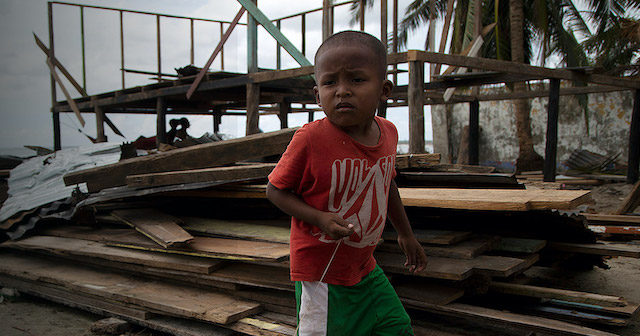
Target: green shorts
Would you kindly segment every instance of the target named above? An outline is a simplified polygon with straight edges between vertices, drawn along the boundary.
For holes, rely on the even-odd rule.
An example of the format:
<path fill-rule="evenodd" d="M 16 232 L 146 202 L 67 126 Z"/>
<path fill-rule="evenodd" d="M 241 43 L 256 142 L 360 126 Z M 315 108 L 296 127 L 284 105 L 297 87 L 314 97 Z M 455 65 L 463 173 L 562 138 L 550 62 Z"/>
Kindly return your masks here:
<path fill-rule="evenodd" d="M 374 270 L 367 275 L 357 284 L 353 286 L 341 286 L 317 282 L 295 281 L 299 329 L 298 335 L 303 336 L 354 336 L 385 335 L 392 336 L 413 335 L 410 319 L 396 293 L 380 267 L 376 266 Z"/>

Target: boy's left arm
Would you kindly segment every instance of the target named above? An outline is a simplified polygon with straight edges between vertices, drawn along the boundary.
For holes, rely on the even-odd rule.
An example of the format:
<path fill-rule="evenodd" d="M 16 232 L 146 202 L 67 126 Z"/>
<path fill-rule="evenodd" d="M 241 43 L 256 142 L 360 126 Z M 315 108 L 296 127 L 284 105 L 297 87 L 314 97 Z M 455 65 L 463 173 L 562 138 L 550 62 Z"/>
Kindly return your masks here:
<path fill-rule="evenodd" d="M 427 258 L 424 250 L 415 237 L 400 197 L 396 183 L 392 179 L 389 193 L 388 208 L 388 216 L 398 235 L 398 244 L 404 252 L 407 258 L 404 266 L 409 266 L 409 271 L 415 273 L 421 272 L 426 268 L 427 262 Z"/>

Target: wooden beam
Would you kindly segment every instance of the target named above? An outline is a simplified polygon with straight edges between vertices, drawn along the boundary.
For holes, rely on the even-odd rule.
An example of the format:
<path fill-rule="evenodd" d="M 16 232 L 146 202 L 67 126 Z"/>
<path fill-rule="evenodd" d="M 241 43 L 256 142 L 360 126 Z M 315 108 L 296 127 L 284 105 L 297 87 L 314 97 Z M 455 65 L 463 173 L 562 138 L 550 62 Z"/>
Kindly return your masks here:
<path fill-rule="evenodd" d="M 144 188 L 179 184 L 209 182 L 214 181 L 228 181 L 250 179 L 266 178 L 276 165 L 268 162 L 264 164 L 241 165 L 239 166 L 193 169 L 178 171 L 131 175 L 127 176 L 126 180 L 129 187 L 134 188 Z"/>
<path fill-rule="evenodd" d="M 186 95 L 187 99 L 190 99 L 193 94 L 197 89 L 202 79 L 221 50 L 241 18 L 245 11 L 244 7 L 241 7 L 231 23 L 231 24 L 224 34 L 208 60 L 203 68 L 199 72 L 196 77 L 194 81 L 191 85 Z M 192 20 L 191 32 L 193 34 L 193 22 Z M 193 44 L 193 35 L 192 36 L 192 46 Z M 192 58 L 193 56 L 193 50 L 192 52 Z"/>
<path fill-rule="evenodd" d="M 624 245 L 604 242 L 591 244 L 582 244 L 559 242 L 548 242 L 548 248 L 558 251 L 606 256 L 621 256 L 633 258 L 640 258 L 640 248 L 632 245 Z"/>
<path fill-rule="evenodd" d="M 156 97 L 156 113 L 157 117 L 156 122 L 156 145 L 159 149 L 161 143 L 167 143 L 168 139 L 166 137 L 166 110 L 167 110 L 165 97 Z M 169 140 L 172 141 L 173 139 Z"/>
<path fill-rule="evenodd" d="M 323 0 L 322 19 L 322 39 L 323 41 L 333 34 L 333 8 L 332 6 L 333 0 Z"/>
<path fill-rule="evenodd" d="M 554 78 L 550 80 L 549 95 L 547 113 L 547 121 L 546 140 L 544 164 L 543 171 L 544 175 L 543 182 L 555 182 L 556 168 L 558 133 L 559 98 L 560 83 L 559 79 Z"/>
<path fill-rule="evenodd" d="M 479 135 L 480 131 L 479 122 L 479 101 L 473 101 L 469 103 L 469 110 L 468 147 L 468 159 L 469 165 L 479 165 Z"/>
<path fill-rule="evenodd" d="M 104 111 L 101 106 L 96 106 L 95 110 L 96 128 L 96 141 L 99 142 L 106 142 L 107 138 L 105 134 L 104 126 L 105 120 L 105 115 Z"/>
<path fill-rule="evenodd" d="M 282 33 L 259 9 L 251 0 L 237 0 L 251 15 L 258 23 L 262 25 L 265 29 L 277 42 L 281 44 L 284 49 L 302 66 L 308 66 L 312 64 Z"/>
<path fill-rule="evenodd" d="M 421 61 L 411 61 L 409 64 L 408 105 L 409 111 L 409 153 L 416 154 L 425 152 L 425 146 L 424 113 L 424 101 L 423 99 L 424 91 L 423 87 L 424 83 L 424 63 Z"/>
<path fill-rule="evenodd" d="M 291 128 L 272 132 L 261 133 L 241 138 L 215 142 L 192 146 L 149 156 L 145 156 L 123 160 L 113 164 L 70 173 L 64 176 L 65 185 L 71 185 L 86 182 L 91 192 L 100 190 L 109 187 L 126 185 L 126 176 L 138 174 L 214 167 L 234 163 L 238 161 L 258 158 L 283 153 L 297 128 Z"/>
<path fill-rule="evenodd" d="M 288 128 L 288 116 L 291 112 L 291 103 L 285 100 L 282 102 L 278 103 L 279 112 L 278 110 L 278 116 L 280 120 L 280 128 L 283 129 Z"/>
<path fill-rule="evenodd" d="M 260 132 L 259 125 L 259 116 L 260 94 L 260 84 L 248 83 L 246 86 L 246 135 L 256 134 Z"/>
<path fill-rule="evenodd" d="M 626 300 L 621 297 L 605 295 L 560 289 L 542 287 L 510 283 L 492 282 L 490 286 L 490 290 L 500 293 L 507 294 L 540 298 L 549 299 L 557 299 L 588 304 L 592 304 L 609 307 L 621 307 L 627 304 Z"/>
<path fill-rule="evenodd" d="M 633 188 L 625 198 L 618 208 L 611 214 L 615 215 L 622 215 L 633 212 L 640 204 L 640 181 L 635 183 Z"/>
<path fill-rule="evenodd" d="M 54 56 L 53 63 L 69 81 L 74 87 L 83 97 L 87 97 L 87 94 L 83 87 L 79 84 L 62 64 Z M 38 47 L 46 54 L 49 55 L 49 50 L 39 38 L 33 33 L 34 38 Z"/>
<path fill-rule="evenodd" d="M 85 122 L 75 102 L 71 97 L 69 93 L 61 80 L 57 74 L 54 66 L 51 61 L 51 59 L 47 58 L 46 62 L 50 70 L 50 72 L 55 81 L 60 87 L 61 90 L 65 96 L 72 110 L 80 122 L 81 126 L 84 128 Z"/>

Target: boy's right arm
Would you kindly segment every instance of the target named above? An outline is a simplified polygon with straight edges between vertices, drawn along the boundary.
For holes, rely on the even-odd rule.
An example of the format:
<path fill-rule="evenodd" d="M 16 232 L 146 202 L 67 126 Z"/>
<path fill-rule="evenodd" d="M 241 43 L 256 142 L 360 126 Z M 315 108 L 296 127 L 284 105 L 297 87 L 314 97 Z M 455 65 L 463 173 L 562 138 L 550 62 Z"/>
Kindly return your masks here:
<path fill-rule="evenodd" d="M 288 190 L 282 190 L 268 183 L 266 193 L 269 200 L 275 205 L 287 214 L 312 225 L 316 226 L 333 239 L 338 239 L 349 236 L 354 233 L 353 225 L 347 222 L 335 213 L 329 212 L 323 212 L 312 207 L 307 204 L 295 194 Z"/>

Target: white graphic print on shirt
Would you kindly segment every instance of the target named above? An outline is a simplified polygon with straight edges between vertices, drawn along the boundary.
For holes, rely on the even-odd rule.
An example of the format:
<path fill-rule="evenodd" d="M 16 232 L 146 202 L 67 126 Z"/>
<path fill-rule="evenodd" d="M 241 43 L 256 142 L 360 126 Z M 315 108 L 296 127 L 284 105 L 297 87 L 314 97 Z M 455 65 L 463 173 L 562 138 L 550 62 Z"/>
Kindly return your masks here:
<path fill-rule="evenodd" d="M 355 234 L 343 242 L 350 246 L 359 248 L 376 245 L 384 227 L 386 216 L 389 186 L 395 163 L 395 155 L 381 157 L 373 166 L 368 167 L 368 160 L 348 158 L 334 161 L 332 165 L 332 175 L 328 209 L 338 214 L 348 222 L 354 225 Z M 319 239 L 324 242 L 334 242 L 331 238 L 322 233 Z"/>

